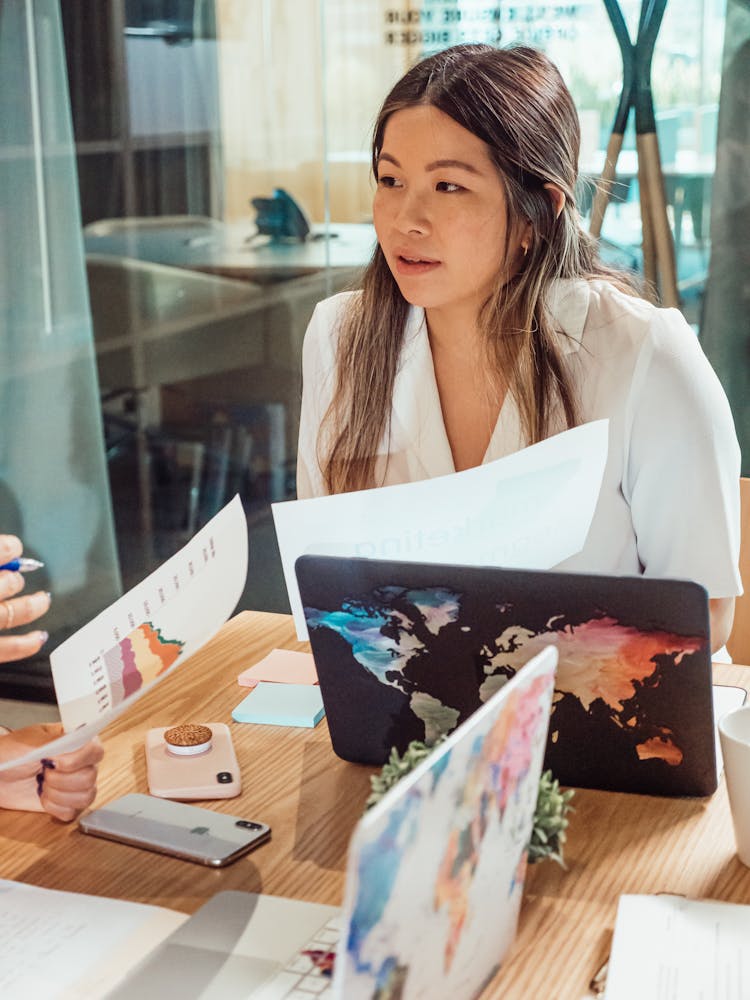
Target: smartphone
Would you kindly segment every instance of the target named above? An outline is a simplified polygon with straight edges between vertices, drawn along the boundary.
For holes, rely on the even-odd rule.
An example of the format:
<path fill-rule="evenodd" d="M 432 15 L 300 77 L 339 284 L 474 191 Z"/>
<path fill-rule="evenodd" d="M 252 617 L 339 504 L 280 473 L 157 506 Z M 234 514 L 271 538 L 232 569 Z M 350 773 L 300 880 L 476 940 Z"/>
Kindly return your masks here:
<path fill-rule="evenodd" d="M 271 834 L 270 827 L 266 824 L 184 803 L 133 793 L 124 796 L 81 817 L 79 827 L 85 833 L 97 836 L 214 867 L 226 865 L 268 840 Z"/>
<path fill-rule="evenodd" d="M 211 748 L 194 756 L 176 756 L 169 750 L 164 738 L 165 728 L 150 729 L 146 735 L 145 748 L 149 791 L 153 796 L 186 800 L 230 798 L 239 795 L 241 791 L 241 776 L 230 733 L 226 723 L 205 724 L 212 732 Z"/>

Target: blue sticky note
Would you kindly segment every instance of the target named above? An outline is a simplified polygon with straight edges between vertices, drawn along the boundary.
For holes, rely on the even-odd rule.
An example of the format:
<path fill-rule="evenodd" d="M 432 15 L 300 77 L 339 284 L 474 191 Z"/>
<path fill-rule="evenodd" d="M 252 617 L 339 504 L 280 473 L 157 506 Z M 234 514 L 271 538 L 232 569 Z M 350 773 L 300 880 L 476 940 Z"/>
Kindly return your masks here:
<path fill-rule="evenodd" d="M 232 710 L 232 717 L 236 722 L 313 728 L 325 714 L 319 686 L 267 682 L 259 682 L 247 696 Z"/>

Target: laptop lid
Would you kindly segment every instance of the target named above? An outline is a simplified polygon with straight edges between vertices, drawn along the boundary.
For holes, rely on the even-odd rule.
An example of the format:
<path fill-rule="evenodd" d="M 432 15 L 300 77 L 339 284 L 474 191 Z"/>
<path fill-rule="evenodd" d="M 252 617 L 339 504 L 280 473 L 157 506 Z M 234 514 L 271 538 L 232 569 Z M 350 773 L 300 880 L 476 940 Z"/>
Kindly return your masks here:
<path fill-rule="evenodd" d="M 333 993 L 340 1000 L 391 996 L 403 998 L 477 996 L 498 968 L 515 936 L 547 731 L 557 657 L 555 647 L 547 647 L 457 729 L 359 821 L 350 841 L 342 937 L 337 950 Z"/>
<path fill-rule="evenodd" d="M 560 658 L 545 764 L 563 784 L 664 795 L 707 795 L 717 785 L 707 593 L 697 584 L 688 581 L 428 564 L 307 555 L 296 560 L 297 575 L 334 751 L 344 759 L 382 765 L 394 745 L 402 752 L 412 739 L 430 739 L 462 722 L 541 648 L 554 643 Z"/>

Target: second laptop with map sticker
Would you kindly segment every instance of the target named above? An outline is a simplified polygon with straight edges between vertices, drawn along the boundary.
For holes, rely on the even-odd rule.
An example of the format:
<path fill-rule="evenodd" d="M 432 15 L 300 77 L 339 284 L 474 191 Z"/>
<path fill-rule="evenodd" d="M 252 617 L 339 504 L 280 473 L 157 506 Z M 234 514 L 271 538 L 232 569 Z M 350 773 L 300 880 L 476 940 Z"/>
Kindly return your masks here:
<path fill-rule="evenodd" d="M 182 996 L 213 1000 L 300 1000 L 314 996 L 331 996 L 339 1000 L 370 1000 L 374 997 L 414 1000 L 427 997 L 477 998 L 503 961 L 515 937 L 553 692 L 556 651 L 550 647 L 534 657 L 512 682 L 496 693 L 360 819 L 350 840 L 343 908 L 244 892 L 221 892 L 191 916 L 108 996 L 112 1000 L 152 1000 Z"/>
<path fill-rule="evenodd" d="M 662 795 L 708 795 L 718 786 L 707 594 L 698 584 L 685 581 L 429 564 L 309 555 L 298 558 L 296 569 L 333 747 L 343 759 L 371 764 L 384 764 L 393 745 L 402 752 L 411 740 L 431 740 L 466 719 L 537 651 L 552 643 L 560 657 L 545 764 L 563 784 Z"/>

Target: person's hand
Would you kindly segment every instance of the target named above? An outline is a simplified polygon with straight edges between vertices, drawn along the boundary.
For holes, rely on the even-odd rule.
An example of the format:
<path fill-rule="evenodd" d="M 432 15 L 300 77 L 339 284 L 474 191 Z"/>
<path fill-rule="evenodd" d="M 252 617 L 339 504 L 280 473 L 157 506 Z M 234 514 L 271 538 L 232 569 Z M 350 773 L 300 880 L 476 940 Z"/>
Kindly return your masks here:
<path fill-rule="evenodd" d="M 97 738 L 78 749 L 52 758 L 41 758 L 0 772 L 0 806 L 10 809 L 47 812 L 65 822 L 71 821 L 94 801 L 96 794 L 97 766 L 103 757 L 103 749 Z M 63 730 L 61 723 L 32 725 L 0 735 L 0 760 L 5 762 L 26 754 L 31 748 L 43 746 L 62 734 Z"/>
<path fill-rule="evenodd" d="M 43 591 L 20 597 L 16 597 L 25 586 L 25 580 L 22 573 L 3 569 L 0 573 L 0 631 L 28 624 L 34 621 L 46 612 L 50 605 L 50 595 Z M 47 640 L 48 636 L 45 631 L 37 630 L 22 635 L 0 636 L 0 663 L 21 659 L 35 654 Z M 22 555 L 22 544 L 17 537 L 10 535 L 0 535 L 0 566 Z"/>

